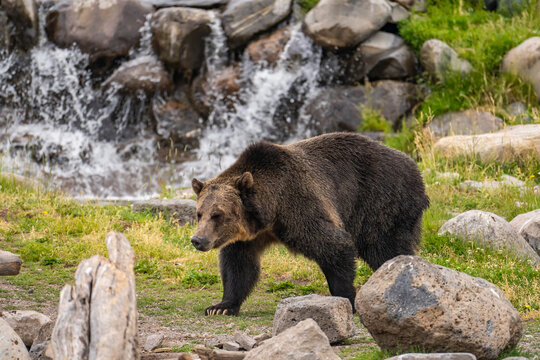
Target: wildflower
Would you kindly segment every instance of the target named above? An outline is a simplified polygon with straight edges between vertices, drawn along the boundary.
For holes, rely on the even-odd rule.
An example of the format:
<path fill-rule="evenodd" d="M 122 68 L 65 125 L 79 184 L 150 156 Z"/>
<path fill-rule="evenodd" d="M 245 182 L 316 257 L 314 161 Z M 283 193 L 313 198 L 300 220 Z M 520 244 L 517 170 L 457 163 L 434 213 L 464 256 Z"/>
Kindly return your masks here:
<path fill-rule="evenodd" d="M 535 178 L 535 175 L 533 174 L 529 176 L 529 179 L 531 179 Z"/>
<path fill-rule="evenodd" d="M 49 213 L 47 211 L 43 211 L 43 214 L 46 215 Z"/>

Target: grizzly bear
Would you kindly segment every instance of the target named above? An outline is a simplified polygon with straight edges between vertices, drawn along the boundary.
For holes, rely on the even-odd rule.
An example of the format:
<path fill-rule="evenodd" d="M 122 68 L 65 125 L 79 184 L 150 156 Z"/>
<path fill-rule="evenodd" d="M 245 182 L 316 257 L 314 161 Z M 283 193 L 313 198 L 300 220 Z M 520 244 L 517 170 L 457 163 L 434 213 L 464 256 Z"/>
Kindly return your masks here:
<path fill-rule="evenodd" d="M 220 271 L 223 284 L 223 297 L 221 303 L 206 308 L 205 315 L 225 314 L 238 315 L 240 307 L 258 281 L 260 270 L 260 257 L 264 250 L 273 243 L 281 243 L 294 253 L 301 254 L 317 263 L 326 277 L 331 295 L 349 298 L 354 310 L 355 290 L 353 284 L 355 273 L 355 258 L 360 257 L 374 270 L 393 257 L 405 254 L 414 254 L 420 238 L 422 213 L 429 205 L 421 175 L 414 161 L 406 155 L 359 134 L 349 133 L 332 133 L 286 145 L 279 145 L 266 142 L 255 143 L 246 148 L 235 163 L 216 177 L 204 183 L 196 179 L 191 180 L 197 198 L 197 212 L 198 226 L 191 241 L 196 249 L 202 251 L 219 248 Z"/>

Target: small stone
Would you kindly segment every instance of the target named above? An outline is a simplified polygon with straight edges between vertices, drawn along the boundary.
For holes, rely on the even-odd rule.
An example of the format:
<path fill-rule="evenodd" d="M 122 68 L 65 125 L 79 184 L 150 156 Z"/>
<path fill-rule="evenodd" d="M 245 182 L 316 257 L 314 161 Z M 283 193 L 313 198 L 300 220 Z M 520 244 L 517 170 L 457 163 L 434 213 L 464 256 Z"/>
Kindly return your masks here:
<path fill-rule="evenodd" d="M 223 350 L 230 351 L 238 351 L 240 350 L 240 346 L 237 342 L 233 341 L 229 341 L 224 343 L 223 344 Z"/>
<path fill-rule="evenodd" d="M 532 84 L 540 101 L 540 37 L 536 36 L 528 39 L 516 47 L 510 50 L 504 57 L 502 63 L 502 71 L 520 76 Z"/>
<path fill-rule="evenodd" d="M 257 341 L 253 338 L 245 334 L 240 332 L 236 332 L 234 336 L 234 338 L 235 342 L 239 344 L 241 348 L 248 351 L 250 350 L 256 345 Z"/>
<path fill-rule="evenodd" d="M 272 336 L 272 335 L 264 333 L 255 336 L 254 339 L 255 340 L 257 345 L 259 345 L 266 340 L 270 339 Z"/>
<path fill-rule="evenodd" d="M 288 298 L 282 300 L 278 305 L 276 311 L 273 324 L 273 335 L 274 337 L 287 329 L 308 318 L 315 320 L 321 329 L 329 339 L 330 343 L 335 343 L 343 340 L 353 335 L 355 326 L 353 322 L 352 307 L 348 299 L 340 297 L 322 296 L 315 294 Z"/>
<path fill-rule="evenodd" d="M 461 177 L 462 176 L 458 173 L 452 172 L 447 172 L 443 173 L 437 172 L 436 175 L 436 179 L 442 182 L 451 182 L 459 180 Z"/>
<path fill-rule="evenodd" d="M 540 209 L 536 209 L 536 210 L 516 216 L 511 222 L 510 220 L 510 225 L 522 236 L 537 253 L 540 256 Z"/>
<path fill-rule="evenodd" d="M 164 339 L 164 335 L 162 334 L 153 334 L 149 336 L 148 336 L 145 343 L 144 348 L 144 350 L 148 352 L 153 350 L 159 347 Z"/>
<path fill-rule="evenodd" d="M 234 341 L 234 337 L 230 335 L 215 335 L 209 339 L 205 342 L 205 346 L 208 348 L 223 348 L 224 343 L 228 342 L 232 342 Z"/>
<path fill-rule="evenodd" d="M 276 336 L 267 340 L 259 346 L 249 351 L 243 360 L 259 360 L 263 359 L 282 360 L 339 360 L 339 357 L 335 354 L 330 345 L 328 339 L 324 333 L 313 319 L 306 319 Z"/>

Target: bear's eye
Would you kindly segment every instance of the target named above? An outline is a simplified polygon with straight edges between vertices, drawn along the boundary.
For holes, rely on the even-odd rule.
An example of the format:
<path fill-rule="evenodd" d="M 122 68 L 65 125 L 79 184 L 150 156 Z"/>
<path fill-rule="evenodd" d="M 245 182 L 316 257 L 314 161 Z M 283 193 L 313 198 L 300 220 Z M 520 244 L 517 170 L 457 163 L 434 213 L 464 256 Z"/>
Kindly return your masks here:
<path fill-rule="evenodd" d="M 221 213 L 215 213 L 211 216 L 211 220 L 215 220 L 213 221 L 220 219 L 222 215 Z"/>
<path fill-rule="evenodd" d="M 202 216 L 202 214 L 201 213 L 197 213 L 197 221 L 201 221 L 200 220 Z"/>

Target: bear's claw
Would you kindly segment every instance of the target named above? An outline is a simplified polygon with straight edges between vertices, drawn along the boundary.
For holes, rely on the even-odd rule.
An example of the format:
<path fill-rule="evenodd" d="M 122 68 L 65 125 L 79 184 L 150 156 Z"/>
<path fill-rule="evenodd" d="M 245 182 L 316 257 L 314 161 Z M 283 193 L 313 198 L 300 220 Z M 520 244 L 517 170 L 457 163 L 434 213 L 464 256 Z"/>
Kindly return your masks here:
<path fill-rule="evenodd" d="M 238 316 L 239 310 L 238 308 L 228 307 L 230 306 L 219 304 L 208 307 L 208 308 L 205 309 L 205 316 L 221 315 Z"/>

